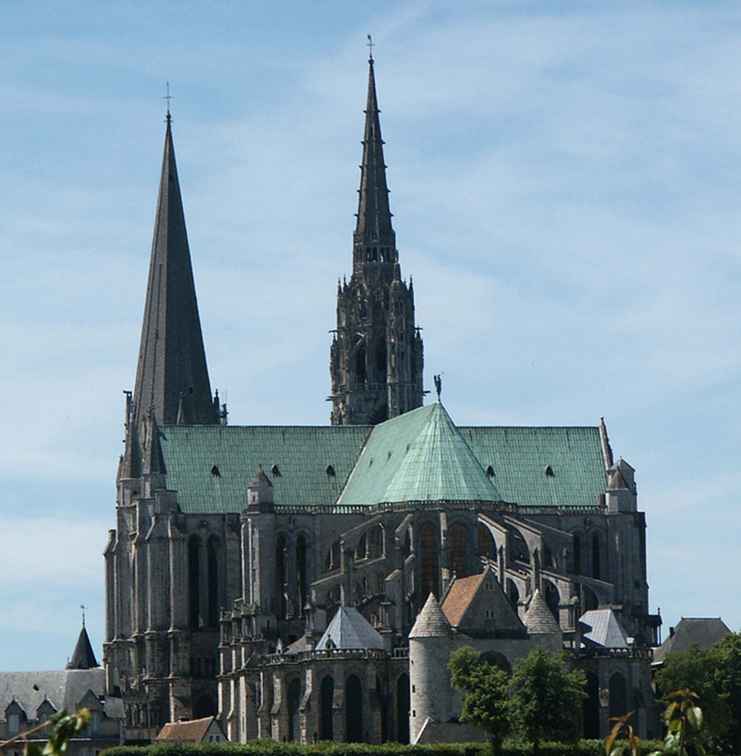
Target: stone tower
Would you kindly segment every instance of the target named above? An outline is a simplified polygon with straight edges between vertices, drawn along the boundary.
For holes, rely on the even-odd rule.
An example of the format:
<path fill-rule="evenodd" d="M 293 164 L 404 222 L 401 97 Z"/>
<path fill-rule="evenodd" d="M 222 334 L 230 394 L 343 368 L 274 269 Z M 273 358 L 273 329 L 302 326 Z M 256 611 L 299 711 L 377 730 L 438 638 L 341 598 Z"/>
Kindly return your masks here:
<path fill-rule="evenodd" d="M 447 663 L 451 649 L 450 626 L 434 595 L 430 593 L 409 634 L 409 647 L 411 698 L 410 703 L 410 728 L 411 742 L 415 743 L 420 731 L 427 719 L 436 722 L 447 722 L 450 718 L 450 684 Z"/>
<path fill-rule="evenodd" d="M 332 425 L 359 424 L 375 424 L 423 405 L 423 343 L 415 322 L 413 285 L 402 280 L 389 200 L 374 72 L 373 56 L 369 58 L 369 76 L 357 220 L 353 240 L 353 271 L 349 282 L 338 283 L 337 302 L 337 327 L 331 347 L 330 359 L 332 414 Z"/>

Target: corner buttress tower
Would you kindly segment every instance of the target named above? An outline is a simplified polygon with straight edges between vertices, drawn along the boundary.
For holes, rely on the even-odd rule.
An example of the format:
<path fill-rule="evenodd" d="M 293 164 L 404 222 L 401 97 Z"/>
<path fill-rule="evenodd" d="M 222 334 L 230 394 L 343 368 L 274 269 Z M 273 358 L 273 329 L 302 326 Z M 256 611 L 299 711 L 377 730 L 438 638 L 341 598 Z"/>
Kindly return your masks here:
<path fill-rule="evenodd" d="M 337 326 L 330 353 L 332 424 L 375 424 L 420 406 L 423 398 L 423 345 L 420 333 L 415 324 L 413 285 L 402 280 L 389 200 L 374 72 L 374 58 L 369 57 L 369 76 L 357 221 L 353 239 L 353 269 L 350 281 L 338 282 L 337 303 Z"/>

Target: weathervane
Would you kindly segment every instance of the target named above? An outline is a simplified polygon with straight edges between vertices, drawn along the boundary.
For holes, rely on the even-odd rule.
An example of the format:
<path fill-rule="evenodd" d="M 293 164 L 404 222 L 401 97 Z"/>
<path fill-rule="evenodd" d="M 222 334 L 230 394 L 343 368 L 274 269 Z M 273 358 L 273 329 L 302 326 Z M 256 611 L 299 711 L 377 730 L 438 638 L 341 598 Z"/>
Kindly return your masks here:
<path fill-rule="evenodd" d="M 81 604 L 80 607 L 82 615 L 82 626 L 84 629 L 85 625 L 85 621 L 86 617 L 85 615 L 85 611 L 87 607 L 83 604 Z"/>
<path fill-rule="evenodd" d="M 367 46 L 369 49 L 369 62 L 373 62 L 374 58 L 373 57 L 373 49 L 375 45 L 371 34 L 367 34 L 367 40 L 368 38 Z"/>

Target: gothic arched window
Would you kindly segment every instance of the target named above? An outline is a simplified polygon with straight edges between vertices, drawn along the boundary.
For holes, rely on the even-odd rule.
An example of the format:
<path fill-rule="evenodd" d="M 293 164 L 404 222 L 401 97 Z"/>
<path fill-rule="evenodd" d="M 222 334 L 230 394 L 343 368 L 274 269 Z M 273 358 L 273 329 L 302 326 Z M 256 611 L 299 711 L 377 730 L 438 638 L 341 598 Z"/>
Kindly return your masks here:
<path fill-rule="evenodd" d="M 275 588 L 276 596 L 276 606 L 279 619 L 285 619 L 287 609 L 285 588 L 286 578 L 286 537 L 280 534 L 276 540 L 276 584 Z"/>
<path fill-rule="evenodd" d="M 437 598 L 439 595 L 439 570 L 438 547 L 434 526 L 429 523 L 422 526 L 420 533 L 421 561 L 421 602 L 426 601 L 428 594 L 433 593 Z"/>
<path fill-rule="evenodd" d="M 188 574 L 189 596 L 189 621 L 191 628 L 198 628 L 200 624 L 200 540 L 197 535 L 192 535 L 188 541 Z"/>
<path fill-rule="evenodd" d="M 219 611 L 219 566 L 218 562 L 219 552 L 219 542 L 215 535 L 208 538 L 207 547 L 208 587 L 208 604 L 207 625 L 211 627 L 218 627 Z"/>
<path fill-rule="evenodd" d="M 447 536 L 448 544 L 448 562 L 449 568 L 458 577 L 465 577 L 468 573 L 466 566 L 468 531 L 465 525 L 456 522 L 449 527 Z"/>
<path fill-rule="evenodd" d="M 355 355 L 355 380 L 359 383 L 365 383 L 367 378 L 366 359 L 366 353 L 365 346 L 361 344 L 357 349 Z"/>
<path fill-rule="evenodd" d="M 601 579 L 601 562 L 600 541 L 599 534 L 595 532 L 592 537 L 592 576 L 596 579 Z"/>
<path fill-rule="evenodd" d="M 299 610 L 302 615 L 308 598 L 308 575 L 307 552 L 307 540 L 304 534 L 300 534 L 297 539 L 296 546 L 296 560 L 297 568 L 298 586 L 300 605 Z"/>

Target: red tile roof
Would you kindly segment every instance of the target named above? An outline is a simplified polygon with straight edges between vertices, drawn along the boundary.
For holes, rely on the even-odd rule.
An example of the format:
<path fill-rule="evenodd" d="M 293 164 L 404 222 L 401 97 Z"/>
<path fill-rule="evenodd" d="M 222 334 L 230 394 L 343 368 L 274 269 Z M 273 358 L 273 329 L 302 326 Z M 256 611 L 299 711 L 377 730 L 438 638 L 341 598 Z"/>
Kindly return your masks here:
<path fill-rule="evenodd" d="M 449 590 L 445 598 L 441 608 L 446 617 L 452 626 L 459 626 L 467 610 L 475 596 L 482 582 L 486 576 L 486 571 L 479 574 L 463 578 L 456 578 Z"/>
<path fill-rule="evenodd" d="M 190 742 L 197 743 L 202 742 L 206 735 L 210 726 L 214 720 L 213 716 L 193 720 L 166 723 L 156 737 L 156 741 L 185 742 Z"/>

